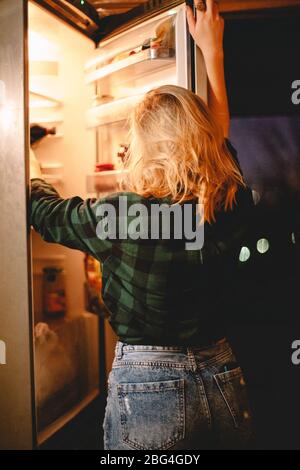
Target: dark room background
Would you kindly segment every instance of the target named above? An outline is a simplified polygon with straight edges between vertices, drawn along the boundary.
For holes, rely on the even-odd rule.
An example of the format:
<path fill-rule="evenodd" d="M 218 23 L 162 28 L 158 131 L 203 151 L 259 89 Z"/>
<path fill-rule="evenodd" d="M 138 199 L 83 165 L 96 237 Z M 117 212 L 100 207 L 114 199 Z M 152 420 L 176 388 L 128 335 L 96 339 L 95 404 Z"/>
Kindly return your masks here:
<path fill-rule="evenodd" d="M 292 103 L 292 83 L 300 77 L 300 14 L 293 11 L 286 13 L 280 10 L 277 14 L 227 18 L 225 40 L 226 73 L 232 118 L 230 139 L 237 150 L 239 159 L 245 178 L 253 190 L 256 205 L 248 236 L 240 255 L 238 282 L 235 287 L 236 305 L 233 322 L 230 326 L 230 335 L 247 377 L 257 430 L 257 445 L 261 448 L 300 448 L 298 425 L 300 421 L 300 365 L 294 365 L 291 360 L 293 340 L 300 339 L 300 258 L 299 254 L 300 174 L 300 106 Z"/>

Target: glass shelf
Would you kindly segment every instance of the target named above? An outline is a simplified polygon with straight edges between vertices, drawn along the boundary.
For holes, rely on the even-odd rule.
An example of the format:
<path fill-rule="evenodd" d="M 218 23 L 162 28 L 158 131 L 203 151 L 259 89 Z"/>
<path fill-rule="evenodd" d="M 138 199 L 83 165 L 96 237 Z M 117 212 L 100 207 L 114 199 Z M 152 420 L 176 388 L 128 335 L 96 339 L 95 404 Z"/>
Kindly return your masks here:
<path fill-rule="evenodd" d="M 53 97 L 42 94 L 32 89 L 29 90 L 30 96 L 30 108 L 32 109 L 49 108 L 53 108 L 60 107 L 64 104 L 61 101 Z"/>
<path fill-rule="evenodd" d="M 63 102 L 56 98 L 52 96 L 41 93 L 33 88 L 30 88 L 30 100 L 29 104 L 30 110 L 30 124 L 34 123 L 41 124 L 46 124 L 59 123 L 63 122 L 62 112 Z"/>
<path fill-rule="evenodd" d="M 135 105 L 144 97 L 144 93 L 111 101 L 94 107 L 89 110 L 86 115 L 87 125 L 88 128 L 98 127 L 99 126 L 121 121 L 127 119 L 129 114 Z"/>
<path fill-rule="evenodd" d="M 114 192 L 118 190 L 120 182 L 123 176 L 128 173 L 128 170 L 115 170 L 107 171 L 95 172 L 91 174 L 87 175 L 87 193 L 104 192 Z"/>
<path fill-rule="evenodd" d="M 43 173 L 42 176 L 43 179 L 48 183 L 52 185 L 55 184 L 61 184 L 63 183 L 63 179 L 62 175 L 58 174 L 47 174 Z"/>
<path fill-rule="evenodd" d="M 35 119 L 31 118 L 30 120 L 30 124 L 49 124 L 62 123 L 63 121 L 63 119 L 62 118 L 58 118 L 54 117 L 53 118 L 49 117 L 50 118 L 39 118 Z"/>
<path fill-rule="evenodd" d="M 175 57 L 175 52 L 173 49 L 169 49 L 169 55 L 166 57 L 153 57 L 153 49 L 145 49 L 126 58 L 104 66 L 86 74 L 86 82 L 90 83 L 101 80 L 117 72 L 120 73 L 118 77 L 121 81 L 130 79 L 133 75 L 136 78 L 142 75 L 147 75 L 161 69 L 175 65 L 176 62 Z M 121 74 L 121 70 L 125 72 L 125 75 Z"/>
<path fill-rule="evenodd" d="M 50 139 L 51 140 L 59 139 L 64 137 L 64 134 L 62 133 L 57 133 L 53 135 L 51 134 L 49 134 L 47 135 L 48 139 L 46 141 Z"/>
<path fill-rule="evenodd" d="M 101 390 L 97 389 L 92 391 L 84 398 L 80 402 L 74 406 L 68 411 L 52 423 L 48 425 L 45 429 L 39 431 L 37 439 L 39 445 L 43 444 L 48 439 L 52 437 L 52 436 L 66 425 L 73 419 L 99 396 Z"/>
<path fill-rule="evenodd" d="M 52 170 L 61 169 L 63 168 L 63 164 L 59 163 L 54 163 L 55 162 L 51 163 L 41 163 L 41 169 L 44 170 Z"/>

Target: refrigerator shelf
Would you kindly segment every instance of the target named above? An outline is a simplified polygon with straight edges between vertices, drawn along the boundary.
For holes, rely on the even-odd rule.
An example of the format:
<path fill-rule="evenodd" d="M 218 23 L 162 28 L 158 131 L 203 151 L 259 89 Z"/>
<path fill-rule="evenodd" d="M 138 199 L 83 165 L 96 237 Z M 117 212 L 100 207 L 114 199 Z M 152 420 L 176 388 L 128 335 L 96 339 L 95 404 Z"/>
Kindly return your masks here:
<path fill-rule="evenodd" d="M 63 121 L 64 120 L 60 117 L 58 118 L 54 117 L 52 118 L 48 117 L 50 118 L 41 118 L 35 119 L 31 118 L 30 120 L 30 124 L 49 124 L 62 123 Z"/>
<path fill-rule="evenodd" d="M 48 142 L 54 140 L 60 139 L 64 137 L 64 134 L 62 133 L 58 133 L 54 134 L 49 134 L 39 142 L 39 145 L 44 144 L 42 143 Z M 40 124 L 35 121 L 34 123 L 36 124 Z M 32 122 L 31 124 L 33 124 Z"/>
<path fill-rule="evenodd" d="M 88 110 L 86 117 L 87 117 L 87 127 L 90 128 L 99 127 L 99 126 L 121 121 L 127 119 L 130 112 L 133 108 L 143 97 L 144 93 L 134 95 L 127 97 L 111 101 L 94 107 Z"/>
<path fill-rule="evenodd" d="M 46 255 L 42 256 L 35 256 L 33 257 L 33 261 L 53 261 L 63 261 L 66 259 L 66 255 Z"/>
<path fill-rule="evenodd" d="M 128 170 L 115 170 L 107 171 L 95 172 L 91 174 L 87 175 L 87 193 L 102 192 L 112 192 L 118 190 L 118 186 L 123 175 L 128 173 Z"/>
<path fill-rule="evenodd" d="M 60 254 L 54 254 L 50 255 L 44 255 L 36 256 L 32 257 L 33 265 L 32 273 L 35 278 L 42 278 L 44 274 L 43 269 L 44 267 L 48 267 L 51 266 L 55 267 L 60 266 L 63 270 L 65 265 L 66 259 L 66 255 Z M 36 232 L 33 232 L 32 236 L 36 237 Z"/>
<path fill-rule="evenodd" d="M 39 445 L 43 443 L 61 429 L 73 419 L 90 404 L 99 396 L 101 390 L 97 389 L 92 391 L 77 404 L 71 410 L 67 412 L 52 423 L 42 430 L 38 432 L 37 440 Z"/>
<path fill-rule="evenodd" d="M 168 57 L 153 57 L 153 50 L 149 49 L 146 49 L 138 53 L 132 55 L 124 59 L 104 66 L 91 72 L 86 75 L 86 82 L 89 83 L 95 82 L 103 79 L 117 72 L 126 71 L 126 77 L 124 81 L 128 80 L 128 77 L 135 77 L 135 79 L 139 76 L 146 75 L 154 72 L 160 69 L 166 68 L 174 65 L 175 67 L 176 61 L 174 52 L 171 48 Z"/>
<path fill-rule="evenodd" d="M 62 101 L 58 100 L 58 99 L 38 92 L 33 89 L 29 89 L 30 97 L 30 108 L 32 109 L 47 108 L 55 108 L 60 107 L 63 105 Z"/>
<path fill-rule="evenodd" d="M 55 162 L 51 163 L 41 163 L 41 169 L 44 170 L 52 170 L 59 169 L 63 168 L 63 164 L 59 163 L 54 163 Z"/>
<path fill-rule="evenodd" d="M 50 138 L 50 140 L 63 138 L 64 136 L 64 134 L 62 133 L 57 133 L 53 135 L 50 134 L 46 137 Z"/>
<path fill-rule="evenodd" d="M 52 174 L 42 174 L 43 179 L 48 183 L 51 184 L 59 184 L 63 183 L 63 179 L 62 175 Z"/>

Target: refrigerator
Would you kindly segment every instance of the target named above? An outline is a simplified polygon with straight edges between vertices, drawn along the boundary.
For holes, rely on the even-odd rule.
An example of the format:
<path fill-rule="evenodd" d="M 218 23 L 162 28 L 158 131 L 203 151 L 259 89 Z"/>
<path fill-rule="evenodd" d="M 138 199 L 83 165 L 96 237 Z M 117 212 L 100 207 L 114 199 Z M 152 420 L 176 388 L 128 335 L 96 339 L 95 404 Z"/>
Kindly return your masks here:
<path fill-rule="evenodd" d="M 82 411 L 101 395 L 105 397 L 106 379 L 111 367 L 116 340 L 99 296 L 100 313 L 90 306 L 89 275 L 101 282 L 101 266 L 96 266 L 80 252 L 45 242 L 28 225 L 30 125 L 39 125 L 53 130 L 54 134 L 48 135 L 32 148 L 41 165 L 44 179 L 54 185 L 62 197 L 100 197 L 117 188 L 123 169 L 122 158 L 127 147 L 128 113 L 149 89 L 167 83 L 175 84 L 194 90 L 206 100 L 206 76 L 202 56 L 191 40 L 187 28 L 184 2 L 172 2 L 172 6 L 164 6 L 112 32 L 98 43 L 40 5 L 36 2 L 0 0 L 0 155 L 1 163 L 0 182 L 1 270 L 0 303 L 0 449 L 31 449 L 41 446 L 80 415 Z M 48 281 L 58 283 L 65 305 L 63 312 L 58 312 L 53 299 L 57 293 Z M 98 171 L 104 163 L 110 170 Z"/>

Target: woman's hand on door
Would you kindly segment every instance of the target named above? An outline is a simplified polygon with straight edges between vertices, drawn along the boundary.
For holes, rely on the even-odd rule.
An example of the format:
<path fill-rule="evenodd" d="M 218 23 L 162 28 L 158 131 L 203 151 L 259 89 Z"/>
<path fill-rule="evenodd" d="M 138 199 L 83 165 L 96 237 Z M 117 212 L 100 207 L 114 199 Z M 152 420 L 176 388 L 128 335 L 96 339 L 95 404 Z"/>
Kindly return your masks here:
<path fill-rule="evenodd" d="M 205 62 L 208 81 L 208 105 L 216 121 L 222 129 L 223 137 L 228 137 L 229 133 L 230 118 L 224 70 L 223 35 L 224 31 L 224 20 L 220 17 L 217 3 L 212 0 L 207 0 L 205 5 L 204 1 L 196 0 L 195 4 L 196 8 L 198 7 L 195 18 L 191 7 L 187 6 L 187 19 L 190 32 L 195 42 L 201 50 L 203 54 Z"/>
<path fill-rule="evenodd" d="M 195 42 L 201 50 L 206 61 L 210 56 L 223 56 L 223 46 L 224 24 L 224 20 L 219 14 L 219 10 L 217 2 L 210 0 L 206 0 L 206 7 L 204 2 L 200 0 L 195 0 L 196 16 L 195 18 L 191 7 L 187 5 L 187 19 L 190 33 L 192 36 Z"/>

